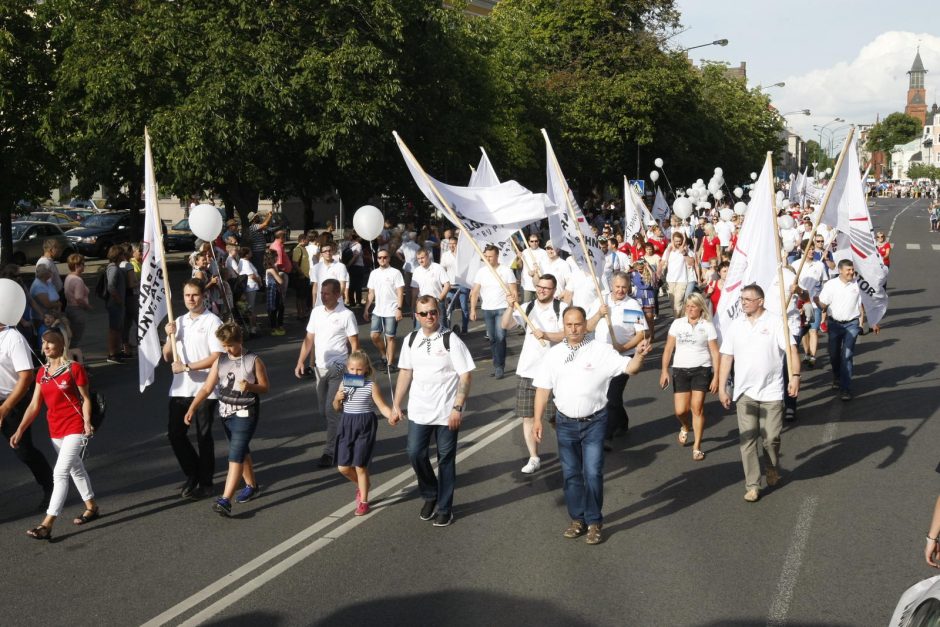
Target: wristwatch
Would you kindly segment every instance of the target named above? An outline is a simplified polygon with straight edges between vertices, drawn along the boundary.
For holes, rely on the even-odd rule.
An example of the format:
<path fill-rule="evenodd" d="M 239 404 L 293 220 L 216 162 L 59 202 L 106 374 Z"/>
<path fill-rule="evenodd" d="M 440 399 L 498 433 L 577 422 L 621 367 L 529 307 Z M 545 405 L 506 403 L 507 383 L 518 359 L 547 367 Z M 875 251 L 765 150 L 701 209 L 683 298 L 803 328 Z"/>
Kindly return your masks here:
<path fill-rule="evenodd" d="M 453 410 L 460 412 L 463 412 L 463 405 L 461 404 L 456 404 L 453 406 Z"/>
<path fill-rule="evenodd" d="M 191 372 L 191 368 L 189 364 L 184 364 L 184 372 L 188 373 Z"/>

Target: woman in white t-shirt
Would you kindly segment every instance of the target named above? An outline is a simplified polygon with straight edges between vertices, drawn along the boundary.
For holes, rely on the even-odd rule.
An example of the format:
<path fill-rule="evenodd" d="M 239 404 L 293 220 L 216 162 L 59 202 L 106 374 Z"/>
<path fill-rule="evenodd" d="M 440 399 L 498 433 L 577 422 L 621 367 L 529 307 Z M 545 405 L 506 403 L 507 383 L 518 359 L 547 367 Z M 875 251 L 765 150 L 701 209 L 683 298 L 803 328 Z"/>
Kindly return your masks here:
<path fill-rule="evenodd" d="M 704 401 L 706 392 L 717 393 L 719 353 L 717 341 L 717 333 L 704 298 L 698 293 L 693 293 L 685 300 L 685 317 L 676 319 L 670 327 L 663 354 L 660 381 L 663 390 L 670 382 L 669 365 L 674 353 L 672 379 L 673 384 L 675 413 L 681 425 L 678 440 L 680 446 L 685 446 L 689 432 L 688 414 L 691 409 L 694 438 L 692 457 L 695 461 L 702 461 L 706 456 L 701 450 L 701 440 L 704 428 Z"/>

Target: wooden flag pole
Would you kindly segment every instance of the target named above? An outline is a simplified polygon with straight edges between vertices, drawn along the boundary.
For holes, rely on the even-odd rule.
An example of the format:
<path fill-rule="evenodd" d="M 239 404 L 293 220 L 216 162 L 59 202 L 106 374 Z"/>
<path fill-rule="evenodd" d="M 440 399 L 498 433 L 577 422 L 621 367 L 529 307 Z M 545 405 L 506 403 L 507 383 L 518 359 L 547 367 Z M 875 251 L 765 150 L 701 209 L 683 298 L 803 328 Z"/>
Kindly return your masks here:
<path fill-rule="evenodd" d="M 787 312 L 789 300 L 785 298 L 787 293 L 783 283 L 784 279 L 782 263 L 784 259 L 781 239 L 777 222 L 777 213 L 775 203 L 775 194 L 772 159 L 772 152 L 768 150 L 766 158 L 765 167 L 769 175 L 770 199 L 772 227 L 776 243 L 776 261 L 779 296 L 781 300 L 781 316 L 786 344 L 786 360 L 788 375 L 788 381 L 793 372 L 792 355 L 790 348 L 791 335 L 787 319 Z"/>
<path fill-rule="evenodd" d="M 531 266 L 524 255 L 525 250 L 520 250 L 514 239 L 510 237 L 510 242 L 515 252 L 522 260 L 524 267 L 531 269 L 534 265 L 534 270 L 537 275 L 533 278 L 537 280 L 540 277 L 542 273 L 537 261 L 533 260 Z M 524 241 L 527 239 L 522 230 L 520 228 L 517 232 L 522 236 Z"/>
<path fill-rule="evenodd" d="M 559 165 L 552 149 L 552 157 L 554 169 L 559 180 L 565 187 L 565 197 L 566 207 L 569 218 L 574 226 L 584 257 L 588 262 L 590 273 L 601 303 L 607 305 L 604 302 L 602 290 L 593 265 L 590 261 L 590 256 L 582 233 L 577 219 L 571 199 L 571 194 Z M 617 343 L 615 334 L 609 311 L 605 317 L 610 332 L 611 344 L 614 345 Z M 549 138 L 545 129 L 540 129 L 548 146 L 551 146 Z"/>
<path fill-rule="evenodd" d="M 479 246 L 447 201 L 443 197 L 430 178 L 420 165 L 403 140 L 397 133 L 397 131 L 393 131 L 393 135 L 402 151 L 406 153 L 419 169 L 425 181 L 430 187 L 442 206 L 450 216 L 451 221 L 457 226 L 463 236 L 467 238 L 486 267 L 488 267 L 504 291 L 507 295 L 510 291 L 507 285 L 492 266 L 488 262 Z M 534 329 L 539 329 L 530 320 L 519 303 L 517 295 L 514 307 L 526 324 Z M 539 340 L 544 346 L 545 340 Z"/>
<path fill-rule="evenodd" d="M 850 128 L 845 140 L 843 147 L 827 186 L 826 190 L 812 229 L 806 249 L 803 252 L 801 260 L 796 272 L 795 284 L 798 281 L 806 261 L 806 255 L 813 246 L 815 235 L 824 215 L 830 199 L 834 183 L 840 172 L 843 165 L 843 162 L 855 130 L 854 126 Z"/>
<path fill-rule="evenodd" d="M 155 244 L 160 252 L 161 264 L 166 301 L 168 318 L 169 322 L 175 322 L 175 318 L 172 305 L 172 297 L 163 238 L 162 222 L 160 217 L 158 197 L 158 191 L 156 188 L 155 173 L 152 172 L 154 179 L 153 217 L 154 221 Z M 178 363 L 179 359 L 176 343 L 175 333 L 171 339 L 170 337 L 173 361 Z M 152 152 L 150 149 L 150 140 L 149 131 L 145 126 L 145 142 L 147 151 L 151 156 L 152 162 Z"/>

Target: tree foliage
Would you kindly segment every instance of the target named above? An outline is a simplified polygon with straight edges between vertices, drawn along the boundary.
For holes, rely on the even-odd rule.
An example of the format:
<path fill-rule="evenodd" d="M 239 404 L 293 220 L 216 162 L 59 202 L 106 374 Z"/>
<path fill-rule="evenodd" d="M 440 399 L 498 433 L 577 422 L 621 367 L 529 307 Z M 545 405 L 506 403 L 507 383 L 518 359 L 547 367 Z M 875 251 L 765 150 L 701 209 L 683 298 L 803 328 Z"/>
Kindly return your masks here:
<path fill-rule="evenodd" d="M 907 172 L 907 177 L 914 180 L 923 179 L 929 179 L 932 181 L 937 181 L 940 177 L 940 168 L 931 164 L 915 162 L 909 165 Z"/>
<path fill-rule="evenodd" d="M 895 145 L 908 143 L 920 135 L 922 127 L 918 119 L 900 112 L 891 113 L 869 130 L 866 148 L 871 152 L 882 151 L 890 158 L 890 154 Z"/>

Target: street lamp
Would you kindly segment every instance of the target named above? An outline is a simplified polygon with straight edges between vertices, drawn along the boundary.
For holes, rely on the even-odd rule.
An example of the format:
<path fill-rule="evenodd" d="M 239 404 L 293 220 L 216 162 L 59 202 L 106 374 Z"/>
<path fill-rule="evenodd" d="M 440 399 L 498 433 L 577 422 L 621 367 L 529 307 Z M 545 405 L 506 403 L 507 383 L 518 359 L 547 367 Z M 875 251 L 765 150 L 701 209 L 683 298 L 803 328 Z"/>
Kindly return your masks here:
<path fill-rule="evenodd" d="M 724 47 L 728 45 L 729 41 L 728 39 L 719 39 L 714 41 L 707 43 L 680 49 L 680 52 L 687 52 L 694 49 L 715 45 Z"/>
<path fill-rule="evenodd" d="M 788 115 L 795 114 L 799 114 L 807 116 L 811 115 L 811 113 L 810 109 L 802 109 L 800 110 L 799 110 L 788 112 L 781 114 L 781 117 L 784 117 Z"/>
<path fill-rule="evenodd" d="M 822 147 L 822 135 L 824 130 L 831 124 L 835 123 L 846 122 L 841 118 L 837 117 L 832 120 L 821 127 L 814 125 L 814 129 L 819 131 L 817 149 L 817 159 Z"/>
<path fill-rule="evenodd" d="M 785 82 L 781 81 L 767 86 L 759 85 L 755 88 L 758 91 L 762 91 L 763 89 L 767 89 L 777 87 L 785 87 Z"/>

